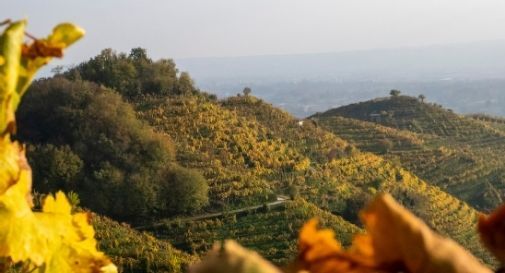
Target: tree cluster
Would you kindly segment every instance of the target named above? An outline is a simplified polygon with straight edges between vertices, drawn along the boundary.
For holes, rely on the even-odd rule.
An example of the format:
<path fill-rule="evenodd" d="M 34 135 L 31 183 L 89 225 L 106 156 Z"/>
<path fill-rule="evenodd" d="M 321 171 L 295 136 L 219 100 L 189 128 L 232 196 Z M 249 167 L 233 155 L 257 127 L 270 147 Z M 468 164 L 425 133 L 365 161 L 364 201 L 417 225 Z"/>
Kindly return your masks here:
<path fill-rule="evenodd" d="M 105 214 L 121 220 L 132 220 L 159 215 L 170 215 L 190 212 L 201 208 L 207 204 L 207 183 L 197 172 L 188 170 L 178 166 L 175 160 L 175 149 L 173 141 L 168 136 L 155 132 L 153 128 L 138 119 L 132 105 L 124 101 L 117 92 L 94 83 L 81 80 L 70 80 L 59 76 L 51 79 L 45 79 L 35 82 L 28 93 L 19 111 L 20 126 L 18 137 L 24 141 L 30 143 L 28 155 L 30 162 L 33 166 L 36 184 L 34 189 L 40 192 L 53 192 L 59 189 L 78 192 L 81 197 L 83 205 L 97 212 Z M 162 175 L 167 172 L 172 175 Z M 159 194 L 161 189 L 164 194 Z"/>

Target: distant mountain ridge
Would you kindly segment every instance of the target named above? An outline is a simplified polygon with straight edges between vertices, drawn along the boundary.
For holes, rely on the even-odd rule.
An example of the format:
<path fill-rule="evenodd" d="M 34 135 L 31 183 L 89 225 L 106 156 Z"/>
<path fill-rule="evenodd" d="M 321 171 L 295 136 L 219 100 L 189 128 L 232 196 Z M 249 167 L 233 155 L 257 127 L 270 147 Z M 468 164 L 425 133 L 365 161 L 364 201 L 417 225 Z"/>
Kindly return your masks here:
<path fill-rule="evenodd" d="M 342 52 L 287 55 L 273 55 L 238 57 L 206 58 L 192 58 L 176 60 L 180 68 L 191 73 L 201 87 L 206 88 L 209 83 L 216 82 L 224 83 L 232 81 L 251 82 L 273 82 L 309 80 L 320 81 L 332 80 L 337 81 L 427 81 L 446 79 L 482 79 L 503 78 L 505 74 L 505 41 L 489 41 L 469 43 L 383 49 L 378 49 Z"/>
<path fill-rule="evenodd" d="M 349 52 L 311 54 L 258 56 L 242 57 L 177 59 L 181 71 L 189 71 L 200 88 L 211 91 L 220 97 L 233 96 L 247 86 L 251 87 L 254 95 L 266 100 L 298 117 L 302 117 L 358 101 L 368 100 L 382 95 L 390 89 L 399 89 L 410 95 L 425 94 L 430 101 L 442 104 L 461 113 L 485 113 L 493 115 L 504 115 L 505 93 L 505 41 L 474 42 L 473 43 L 404 48 L 368 50 Z"/>

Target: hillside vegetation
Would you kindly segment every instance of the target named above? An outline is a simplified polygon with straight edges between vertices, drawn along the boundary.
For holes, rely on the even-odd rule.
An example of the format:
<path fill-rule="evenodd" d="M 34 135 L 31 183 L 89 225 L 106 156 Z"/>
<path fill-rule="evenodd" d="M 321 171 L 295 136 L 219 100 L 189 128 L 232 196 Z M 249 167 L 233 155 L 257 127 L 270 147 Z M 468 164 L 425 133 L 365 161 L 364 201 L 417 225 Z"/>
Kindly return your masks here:
<path fill-rule="evenodd" d="M 20 117 L 23 121 L 19 136 L 30 144 L 28 156 L 39 184 L 33 185 L 40 193 L 60 189 L 76 191 L 82 199 L 82 205 L 108 217 L 142 227 L 187 252 L 200 254 L 222 238 L 235 238 L 282 265 L 294 252 L 296 233 L 302 222 L 314 216 L 323 218 L 325 224 L 336 230 L 340 240 L 347 244 L 361 224 L 356 213 L 378 192 L 390 192 L 398 200 L 425 220 L 435 230 L 456 240 L 487 262 L 492 261 L 482 249 L 474 232 L 477 212 L 465 202 L 444 191 L 449 191 L 474 205 L 480 189 L 469 179 L 457 184 L 456 176 L 451 184 L 445 182 L 446 176 L 431 180 L 429 175 L 436 176 L 442 171 L 434 167 L 430 172 L 422 173 L 435 150 L 441 153 L 484 157 L 485 149 L 472 148 L 470 140 L 479 131 L 491 140 L 501 137 L 500 131 L 471 120 L 432 106 L 426 106 L 403 97 L 379 101 L 380 106 L 370 106 L 381 114 L 390 100 L 399 110 L 403 100 L 409 105 L 408 111 L 385 114 L 384 124 L 359 121 L 361 110 L 345 110 L 356 115 L 351 118 L 336 117 L 341 112 L 331 112 L 302 121 L 244 91 L 243 95 L 221 100 L 197 89 L 187 73 L 180 73 L 170 60 L 152 61 L 142 49 L 133 49 L 129 55 L 106 50 L 94 58 L 52 78 L 38 80 L 20 110 Z M 157 249 L 172 249 L 163 242 L 104 220 L 104 226 L 114 226 L 118 231 L 103 238 L 132 237 L 132 246 L 143 239 Z M 148 268 L 167 268 L 185 263 L 165 259 L 155 252 L 139 252 L 132 264 L 148 264 Z M 103 241 L 119 260 L 130 255 L 128 246 L 110 239 Z M 447 161 L 437 154 L 439 162 L 452 162 L 451 170 L 475 170 L 466 167 L 469 161 Z M 421 109 L 433 109 L 433 114 L 419 114 L 416 130 L 409 122 Z M 292 201 L 281 202 L 269 208 L 267 204 L 275 202 L 281 196 L 289 196 Z M 434 119 L 447 125 L 431 128 L 429 123 Z M 415 155 L 426 151 L 427 157 Z M 241 210 L 235 215 L 226 211 Z M 59 128 L 49 132 L 44 128 Z"/>
<path fill-rule="evenodd" d="M 237 239 L 241 244 L 257 251 L 270 260 L 278 264 L 286 264 L 297 252 L 297 242 L 298 231 L 305 222 L 313 217 L 320 217 L 322 225 L 335 229 L 340 240 L 346 245 L 350 245 L 353 233 L 360 232 L 359 228 L 339 217 L 320 209 L 316 206 L 299 199 L 270 207 L 268 206 L 236 214 L 228 214 L 218 217 L 193 221 L 185 221 L 181 219 L 167 220 L 161 222 L 151 231 L 159 237 L 167 239 L 177 247 L 191 253 L 202 254 L 209 250 L 213 244 L 227 238 Z"/>
<path fill-rule="evenodd" d="M 439 106 L 421 102 L 416 98 L 401 96 L 392 97 L 355 104 L 331 110 L 311 117 L 315 122 L 353 143 L 362 149 L 379 154 L 391 160 L 398 162 L 407 169 L 429 182 L 442 188 L 480 209 L 488 210 L 502 203 L 502 197 L 504 193 L 504 184 L 505 164 L 502 159 L 505 154 L 505 135 L 498 122 L 484 121 L 455 114 Z M 385 134 L 385 130 L 392 133 Z"/>
<path fill-rule="evenodd" d="M 185 268 L 190 264 L 198 260 L 197 258 L 174 248 L 171 244 L 165 241 L 157 239 L 146 233 L 142 233 L 133 229 L 128 225 L 124 224 L 120 224 L 108 218 L 94 214 L 92 219 L 99 245 L 100 249 L 108 254 L 112 259 L 115 265 L 118 266 L 120 272 L 130 273 L 152 273 L 156 272 L 173 273 L 185 272 Z"/>

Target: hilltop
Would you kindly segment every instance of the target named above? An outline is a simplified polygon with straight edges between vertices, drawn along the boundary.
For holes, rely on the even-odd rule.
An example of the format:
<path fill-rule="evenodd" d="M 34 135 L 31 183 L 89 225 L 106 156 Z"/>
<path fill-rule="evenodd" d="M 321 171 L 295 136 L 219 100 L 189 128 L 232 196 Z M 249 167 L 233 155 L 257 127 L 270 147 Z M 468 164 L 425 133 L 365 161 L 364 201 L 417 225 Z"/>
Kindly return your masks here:
<path fill-rule="evenodd" d="M 505 171 L 505 165 L 501 159 L 505 153 L 505 135 L 496 121 L 491 123 L 456 114 L 442 106 L 422 102 L 419 98 L 399 96 L 373 100 L 337 108 L 310 117 L 327 129 L 336 133 L 359 147 L 398 162 L 407 169 L 429 182 L 442 188 L 478 208 L 485 210 L 493 208 L 502 203 L 503 187 L 502 177 Z"/>

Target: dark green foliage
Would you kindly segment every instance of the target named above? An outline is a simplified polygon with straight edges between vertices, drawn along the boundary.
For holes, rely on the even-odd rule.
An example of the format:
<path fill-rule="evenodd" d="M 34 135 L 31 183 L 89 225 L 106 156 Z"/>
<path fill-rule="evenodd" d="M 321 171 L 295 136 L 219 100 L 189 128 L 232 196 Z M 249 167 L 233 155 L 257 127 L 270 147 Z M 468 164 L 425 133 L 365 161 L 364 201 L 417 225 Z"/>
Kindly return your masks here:
<path fill-rule="evenodd" d="M 19 111 L 20 126 L 19 135 L 24 141 L 36 144 L 35 148 L 28 155 L 34 166 L 35 174 L 41 178 L 35 186 L 35 190 L 42 191 L 61 189 L 73 190 L 79 193 L 84 205 L 96 211 L 119 219 L 128 220 L 149 216 L 158 204 L 158 188 L 163 180 L 158 174 L 166 168 L 167 164 L 174 161 L 175 155 L 174 146 L 169 137 L 156 133 L 136 117 L 134 109 L 114 92 L 92 83 L 81 81 L 71 82 L 61 77 L 51 79 L 38 81 L 32 87 Z M 62 160 L 69 160 L 69 165 L 64 168 L 60 167 Z M 64 178 L 73 178 L 62 182 Z M 79 173 L 85 174 L 77 177 Z"/>
<path fill-rule="evenodd" d="M 94 82 L 116 90 L 123 96 L 129 100 L 138 100 L 142 97 L 147 95 L 162 96 L 172 94 L 180 94 L 178 95 L 191 94 L 197 92 L 188 73 L 182 72 L 178 78 L 178 71 L 173 61 L 168 59 L 162 59 L 154 61 L 148 57 L 145 49 L 139 48 L 133 48 L 129 55 L 122 53 L 117 53 L 111 49 L 105 49 L 98 55 L 63 74 L 71 80 L 80 79 Z"/>
<path fill-rule="evenodd" d="M 51 144 L 28 145 L 29 162 L 33 170 L 34 181 L 36 181 L 36 190 L 42 192 L 54 192 L 58 190 L 68 191 L 77 187 L 77 183 L 81 178 L 81 173 L 84 163 L 71 149 L 68 145 L 59 146 L 55 146 Z"/>
<path fill-rule="evenodd" d="M 390 95 L 394 97 L 396 97 L 400 95 L 401 93 L 401 91 L 394 89 L 390 91 Z"/>
<path fill-rule="evenodd" d="M 366 192 L 356 192 L 350 197 L 346 203 L 345 208 L 342 214 L 342 216 L 350 222 L 356 225 L 361 225 L 359 217 L 359 212 L 366 207 L 367 204 L 373 199 L 372 195 Z"/>
<path fill-rule="evenodd" d="M 160 205 L 159 209 L 162 216 L 168 216 L 177 214 L 194 212 L 199 210 L 208 204 L 208 187 L 207 182 L 203 176 L 198 172 L 194 170 L 187 169 L 180 167 L 174 167 L 160 176 L 161 180 L 160 187 L 158 191 Z"/>
<path fill-rule="evenodd" d="M 248 96 L 250 95 L 252 91 L 251 88 L 247 87 L 245 87 L 242 92 L 244 96 Z"/>

